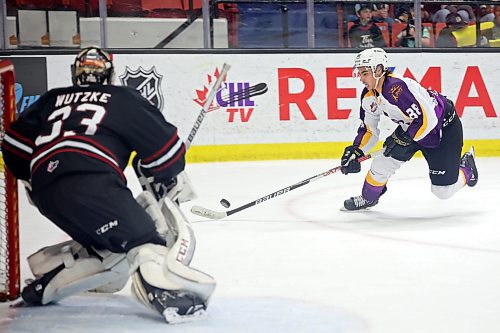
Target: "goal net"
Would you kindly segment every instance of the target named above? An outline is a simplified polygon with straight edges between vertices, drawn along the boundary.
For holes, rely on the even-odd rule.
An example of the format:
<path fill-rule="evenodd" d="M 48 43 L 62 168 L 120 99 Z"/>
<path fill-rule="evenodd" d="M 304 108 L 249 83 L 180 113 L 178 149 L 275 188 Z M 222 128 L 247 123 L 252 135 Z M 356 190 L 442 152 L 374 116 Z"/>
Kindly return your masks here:
<path fill-rule="evenodd" d="M 18 226 L 18 198 L 17 181 L 7 169 L 4 164 L 3 156 L 0 150 L 0 301 L 12 300 L 18 297 L 20 293 L 19 241 Z M 0 60 L 0 113 L 1 117 L 0 132 L 0 144 L 3 140 L 6 129 L 15 118 L 15 91 L 14 68 L 10 61 Z"/>

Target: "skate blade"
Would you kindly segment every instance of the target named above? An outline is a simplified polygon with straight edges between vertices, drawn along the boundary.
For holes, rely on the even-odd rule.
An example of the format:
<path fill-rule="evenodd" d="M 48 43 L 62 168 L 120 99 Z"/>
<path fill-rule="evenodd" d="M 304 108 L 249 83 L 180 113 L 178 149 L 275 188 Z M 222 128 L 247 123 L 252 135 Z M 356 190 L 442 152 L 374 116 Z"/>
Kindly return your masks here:
<path fill-rule="evenodd" d="M 31 305 L 24 301 L 25 300 L 21 297 L 18 298 L 12 301 L 9 305 L 9 307 L 16 308 L 26 307 L 30 307 Z"/>
<path fill-rule="evenodd" d="M 177 312 L 178 308 L 168 308 L 164 310 L 163 315 L 165 319 L 168 324 L 180 324 L 195 321 L 197 321 L 206 317 L 206 311 L 202 309 L 195 312 L 195 313 L 188 315 L 179 315 Z"/>
<path fill-rule="evenodd" d="M 469 150 L 469 154 L 470 152 L 475 159 L 475 151 L 474 146 L 471 146 Z"/>
<path fill-rule="evenodd" d="M 372 207 L 365 208 L 354 210 L 349 210 L 344 207 L 341 207 L 340 210 L 342 212 L 351 213 L 355 213 L 367 211 L 370 211 Z"/>

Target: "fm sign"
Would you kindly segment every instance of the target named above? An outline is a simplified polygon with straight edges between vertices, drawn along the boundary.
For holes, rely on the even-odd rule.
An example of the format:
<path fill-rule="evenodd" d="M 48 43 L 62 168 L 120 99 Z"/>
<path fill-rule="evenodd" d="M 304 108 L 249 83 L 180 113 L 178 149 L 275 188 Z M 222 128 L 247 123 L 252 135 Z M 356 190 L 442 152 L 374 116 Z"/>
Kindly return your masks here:
<path fill-rule="evenodd" d="M 279 109 L 279 119 L 285 121 L 290 119 L 290 106 L 295 105 L 300 111 L 305 120 L 317 120 L 316 116 L 309 104 L 309 100 L 313 95 L 315 91 L 315 81 L 312 73 L 302 68 L 278 68 L 278 75 Z M 461 85 L 455 104 L 458 115 L 461 117 L 466 107 L 481 107 L 484 111 L 485 117 L 497 117 L 494 107 L 480 71 L 477 66 L 468 66 L 465 70 L 463 80 L 457 80 Z M 339 109 L 339 99 L 357 98 L 357 92 L 355 87 L 339 87 L 338 82 L 338 78 L 352 78 L 352 67 L 326 68 L 326 85 L 327 119 L 347 119 L 352 109 Z M 441 86 L 442 80 L 441 71 L 441 67 L 429 67 L 420 80 L 420 82 L 407 68 L 403 76 L 414 79 L 420 83 L 423 87 L 432 89 L 441 92 Z M 299 92 L 290 92 L 290 80 L 301 80 L 303 83 L 303 90 Z M 471 96 L 471 92 L 473 85 L 476 91 L 475 96 Z"/>

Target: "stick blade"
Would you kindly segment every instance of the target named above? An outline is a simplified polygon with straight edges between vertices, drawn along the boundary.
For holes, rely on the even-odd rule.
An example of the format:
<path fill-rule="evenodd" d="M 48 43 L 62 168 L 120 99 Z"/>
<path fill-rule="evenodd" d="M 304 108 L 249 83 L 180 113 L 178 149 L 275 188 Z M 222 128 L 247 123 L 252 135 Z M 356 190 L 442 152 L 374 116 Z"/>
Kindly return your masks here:
<path fill-rule="evenodd" d="M 204 217 L 215 220 L 220 219 L 221 219 L 227 216 L 227 212 L 219 212 L 215 211 L 196 205 L 194 205 L 191 209 L 191 213 L 192 213 L 199 216 Z"/>

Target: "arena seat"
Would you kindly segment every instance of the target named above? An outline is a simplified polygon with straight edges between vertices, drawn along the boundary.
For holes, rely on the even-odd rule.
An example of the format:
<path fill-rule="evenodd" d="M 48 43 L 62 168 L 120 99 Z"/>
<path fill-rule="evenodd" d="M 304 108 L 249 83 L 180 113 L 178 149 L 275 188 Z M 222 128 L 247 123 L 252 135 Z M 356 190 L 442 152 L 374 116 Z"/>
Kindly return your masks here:
<path fill-rule="evenodd" d="M 281 4 L 259 4 L 258 8 L 255 4 L 246 4 L 240 3 L 238 6 L 238 47 L 245 48 L 281 48 L 285 47 L 296 48 L 308 47 L 307 22 L 307 7 L 303 4 L 286 4 L 286 12 L 283 12 Z M 316 37 L 315 42 L 316 47 L 333 47 L 338 46 L 338 22 L 335 4 L 317 4 L 315 7 L 315 33 Z M 288 19 L 288 24 L 283 20 Z"/>
<path fill-rule="evenodd" d="M 244 48 L 282 48 L 282 13 L 280 4 L 263 4 L 258 7 L 252 4 L 242 3 L 238 5 L 239 16 L 238 25 L 238 46 Z"/>

